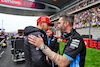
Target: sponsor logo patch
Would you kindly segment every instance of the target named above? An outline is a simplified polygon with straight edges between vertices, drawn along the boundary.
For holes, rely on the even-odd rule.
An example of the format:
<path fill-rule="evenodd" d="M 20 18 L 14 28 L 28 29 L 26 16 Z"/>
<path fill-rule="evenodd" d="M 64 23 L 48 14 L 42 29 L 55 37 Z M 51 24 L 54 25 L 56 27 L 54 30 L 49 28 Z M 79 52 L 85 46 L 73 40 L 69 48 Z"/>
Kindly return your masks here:
<path fill-rule="evenodd" d="M 77 48 L 78 48 L 80 41 L 81 40 L 73 39 L 72 38 L 72 43 L 70 44 L 70 48 L 74 49 Z"/>

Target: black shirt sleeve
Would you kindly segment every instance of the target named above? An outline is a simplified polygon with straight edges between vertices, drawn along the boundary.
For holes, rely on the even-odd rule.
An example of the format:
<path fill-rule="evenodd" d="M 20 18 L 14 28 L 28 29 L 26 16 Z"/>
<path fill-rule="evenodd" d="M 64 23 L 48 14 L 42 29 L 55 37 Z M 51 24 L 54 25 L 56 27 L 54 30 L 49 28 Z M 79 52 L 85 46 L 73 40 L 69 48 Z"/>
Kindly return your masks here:
<path fill-rule="evenodd" d="M 73 39 L 66 44 L 65 43 L 65 47 L 63 55 L 71 59 L 72 60 L 74 60 L 78 54 L 82 49 L 83 45 L 82 46 L 83 43 L 81 39 L 75 38 Z"/>

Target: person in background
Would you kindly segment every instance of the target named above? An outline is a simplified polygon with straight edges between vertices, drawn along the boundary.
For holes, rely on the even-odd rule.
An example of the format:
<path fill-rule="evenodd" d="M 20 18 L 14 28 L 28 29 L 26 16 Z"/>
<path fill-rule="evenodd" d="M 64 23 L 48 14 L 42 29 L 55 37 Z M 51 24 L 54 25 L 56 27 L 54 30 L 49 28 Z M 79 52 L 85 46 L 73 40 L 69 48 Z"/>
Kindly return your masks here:
<path fill-rule="evenodd" d="M 85 61 L 86 49 L 84 41 L 81 35 L 74 29 L 73 30 L 74 16 L 72 15 L 65 14 L 61 16 L 60 17 L 58 21 L 58 26 L 61 32 L 61 38 L 66 39 L 65 46 L 63 51 L 63 55 L 60 55 L 53 51 L 45 44 L 44 44 L 43 40 L 39 34 L 38 37 L 32 35 L 28 36 L 29 43 L 33 44 L 34 45 L 40 49 L 41 49 L 44 54 L 49 57 L 49 59 L 55 62 L 58 66 L 63 67 L 84 67 Z"/>
<path fill-rule="evenodd" d="M 24 32 L 24 36 L 25 40 L 24 41 L 24 45 L 25 59 L 25 67 L 51 67 L 50 63 L 46 60 L 46 55 L 42 53 L 42 51 L 37 47 L 35 47 L 35 46 L 28 42 L 28 36 L 31 35 L 38 36 L 38 33 L 43 39 L 45 44 L 48 46 L 47 36 L 45 30 L 46 32 L 49 28 L 50 30 L 50 25 L 51 23 L 49 18 L 45 16 L 42 16 L 38 18 L 37 21 L 37 27 L 29 26 L 25 27 Z"/>
<path fill-rule="evenodd" d="M 48 37 L 48 45 L 51 50 L 57 53 L 59 51 L 60 53 L 59 49 L 59 45 L 58 38 L 56 38 L 53 34 L 53 32 L 51 28 L 49 31 L 48 29 L 46 33 Z M 57 67 L 59 66 L 54 63 L 54 62 L 50 60 L 49 62 L 51 62 L 52 67 Z"/>
<path fill-rule="evenodd" d="M 5 36 L 4 31 L 1 31 L 0 38 L 0 43 L 4 38 L 5 40 Z"/>
<path fill-rule="evenodd" d="M 3 42 L 2 48 L 6 48 L 7 47 L 6 40 L 6 36 L 4 32 L 5 31 L 1 31 L 0 38 L 0 42 L 4 39 L 5 39 L 4 44 Z"/>
<path fill-rule="evenodd" d="M 48 37 L 48 45 L 50 48 L 52 50 L 57 53 L 57 52 L 59 49 L 59 45 L 58 38 L 57 38 L 53 35 L 53 31 L 50 29 L 49 31 L 48 29 L 46 33 Z"/>

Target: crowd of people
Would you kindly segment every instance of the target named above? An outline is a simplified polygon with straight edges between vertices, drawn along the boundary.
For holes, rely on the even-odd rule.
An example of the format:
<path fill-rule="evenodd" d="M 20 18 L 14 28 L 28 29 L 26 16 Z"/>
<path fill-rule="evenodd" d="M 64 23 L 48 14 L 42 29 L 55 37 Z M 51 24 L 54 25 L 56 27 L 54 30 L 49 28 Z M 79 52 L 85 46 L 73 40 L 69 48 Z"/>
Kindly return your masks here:
<path fill-rule="evenodd" d="M 78 12 L 78 13 L 74 15 L 74 24 L 76 24 L 83 23 L 83 24 L 87 22 L 95 22 L 100 21 L 100 4 L 99 6 L 91 8 L 85 11 Z M 100 1 L 98 0 L 86 0 L 84 1 L 82 0 L 79 2 L 83 1 L 83 2 L 73 7 L 62 12 L 61 14 L 65 12 L 69 13 L 73 11 L 77 10 L 88 5 L 93 3 L 97 1 Z M 58 17 L 60 14 L 57 15 L 51 18 L 51 20 Z M 55 22 L 57 22 L 56 20 Z"/>
<path fill-rule="evenodd" d="M 82 0 L 78 2 L 84 1 L 83 2 L 79 4 L 74 7 L 71 8 L 65 11 L 70 12 L 71 12 L 79 9 L 88 5 L 93 3 L 97 1 L 100 1 L 98 0 L 83 0 L 85 1 Z"/>
<path fill-rule="evenodd" d="M 100 5 L 97 7 L 95 7 L 85 11 L 79 12 L 81 13 L 75 14 L 74 18 L 75 16 L 74 20 L 74 24 L 76 24 L 83 23 L 83 24 L 87 22 L 95 22 L 100 21 Z"/>

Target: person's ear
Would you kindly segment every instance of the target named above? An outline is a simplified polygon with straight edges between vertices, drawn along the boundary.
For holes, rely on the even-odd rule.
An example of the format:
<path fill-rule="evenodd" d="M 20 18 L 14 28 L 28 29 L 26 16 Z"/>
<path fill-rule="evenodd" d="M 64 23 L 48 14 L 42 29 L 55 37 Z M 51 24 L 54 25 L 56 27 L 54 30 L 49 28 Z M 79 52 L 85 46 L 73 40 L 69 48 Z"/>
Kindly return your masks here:
<path fill-rule="evenodd" d="M 67 24 L 67 20 L 64 24 L 64 26 L 65 28 Z"/>
<path fill-rule="evenodd" d="M 67 20 L 65 23 L 65 27 L 69 25 L 69 22 Z"/>

